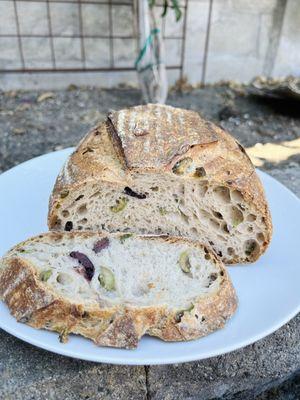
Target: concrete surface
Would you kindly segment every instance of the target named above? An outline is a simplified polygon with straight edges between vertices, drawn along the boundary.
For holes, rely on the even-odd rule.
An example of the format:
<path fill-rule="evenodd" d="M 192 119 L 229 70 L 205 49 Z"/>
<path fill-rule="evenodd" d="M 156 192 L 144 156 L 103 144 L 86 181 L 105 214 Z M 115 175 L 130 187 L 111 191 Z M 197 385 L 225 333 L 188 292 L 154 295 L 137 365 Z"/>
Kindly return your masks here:
<path fill-rule="evenodd" d="M 299 26 L 300 4 L 299 0 L 213 0 L 207 57 L 205 55 L 205 44 L 209 12 L 210 0 L 188 0 L 186 30 L 186 41 L 183 49 L 184 18 L 176 23 L 172 10 L 168 12 L 164 22 L 161 22 L 161 7 L 157 7 L 155 13 L 158 17 L 158 24 L 166 36 L 165 42 L 166 54 L 165 61 L 167 66 L 181 66 L 182 49 L 184 57 L 183 74 L 189 82 L 196 85 L 203 81 L 212 83 L 222 80 L 234 80 L 247 82 L 257 75 L 279 76 L 292 74 L 299 77 L 300 71 L 300 30 Z M 133 67 L 137 55 L 136 22 L 133 15 L 132 3 L 127 1 L 123 6 L 112 0 L 111 27 L 109 25 L 109 8 L 107 4 L 94 4 L 85 0 L 81 1 L 82 27 L 80 23 L 80 9 L 78 3 L 63 1 L 49 2 L 49 12 L 53 37 L 53 50 L 57 68 L 111 68 L 111 59 L 109 39 L 110 28 L 114 37 L 112 42 L 114 63 L 115 67 Z M 49 32 L 47 2 L 28 2 L 16 1 L 16 8 L 18 12 L 21 40 L 25 63 L 25 68 L 52 68 L 51 57 L 51 41 L 46 36 Z M 137 85 L 137 75 L 131 71 L 119 72 L 110 71 L 105 73 L 45 74 L 15 74 L 1 73 L 0 78 L 0 88 L 7 90 L 14 88 L 23 89 L 54 89 L 65 88 L 71 83 L 104 87 L 113 87 L 119 84 Z M 22 66 L 17 37 L 4 35 L 15 35 L 17 31 L 13 0 L 2 0 L 0 4 L 0 69 L 20 69 Z M 173 85 L 180 77 L 180 69 L 168 70 L 169 85 Z M 82 44 L 85 49 L 85 63 L 82 62 Z M 83 43 L 79 37 L 81 31 L 84 37 Z M 91 38 L 99 34 L 102 38 Z M 182 6 L 185 0 L 180 0 Z"/>
<path fill-rule="evenodd" d="M 298 400 L 300 396 L 300 314 L 281 329 L 264 339 L 243 349 L 225 355 L 202 361 L 169 366 L 133 367 L 101 365 L 70 359 L 40 350 L 18 340 L 2 331 L 0 333 L 0 399 L 13 400 L 99 399 L 194 400 Z M 116 90 L 78 89 L 73 87 L 66 91 L 59 91 L 46 94 L 41 92 L 0 92 L 0 172 L 35 156 L 75 144 L 89 128 L 102 119 L 108 110 L 140 103 L 140 95 L 134 90 Z M 259 101 L 247 95 L 247 88 L 222 86 L 202 89 L 181 93 L 172 91 L 167 103 L 200 111 L 203 115 L 230 130 L 248 148 L 258 142 L 264 143 L 294 140 L 300 136 L 300 118 L 298 105 Z M 277 163 L 267 162 L 261 167 L 300 196 L 300 153 Z"/>

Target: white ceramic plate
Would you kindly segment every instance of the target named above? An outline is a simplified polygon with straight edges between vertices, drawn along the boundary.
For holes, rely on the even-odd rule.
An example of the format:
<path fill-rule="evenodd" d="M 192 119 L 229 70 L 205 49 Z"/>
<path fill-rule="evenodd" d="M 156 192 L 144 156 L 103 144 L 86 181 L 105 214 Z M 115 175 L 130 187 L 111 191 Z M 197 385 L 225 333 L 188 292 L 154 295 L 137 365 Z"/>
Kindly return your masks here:
<path fill-rule="evenodd" d="M 267 252 L 253 265 L 229 267 L 229 271 L 239 299 L 238 311 L 228 323 L 225 328 L 199 340 L 182 343 L 167 343 L 151 337 L 143 337 L 137 350 L 126 350 L 97 347 L 91 341 L 73 335 L 67 344 L 61 344 L 58 340 L 57 334 L 41 330 L 37 330 L 16 321 L 10 315 L 6 306 L 0 301 L 0 327 L 15 336 L 34 345 L 56 353 L 86 360 L 119 364 L 161 364 L 176 363 L 202 359 L 222 354 L 246 346 L 271 333 L 287 322 L 300 311 L 300 264 L 299 260 L 300 244 L 300 200 L 282 185 L 265 173 L 259 172 L 264 185 L 272 213 L 274 228 L 273 240 Z M 46 219 L 49 195 L 60 168 L 72 149 L 67 149 L 36 158 L 22 164 L 0 175 L 0 256 L 15 244 L 31 236 L 47 230 Z"/>

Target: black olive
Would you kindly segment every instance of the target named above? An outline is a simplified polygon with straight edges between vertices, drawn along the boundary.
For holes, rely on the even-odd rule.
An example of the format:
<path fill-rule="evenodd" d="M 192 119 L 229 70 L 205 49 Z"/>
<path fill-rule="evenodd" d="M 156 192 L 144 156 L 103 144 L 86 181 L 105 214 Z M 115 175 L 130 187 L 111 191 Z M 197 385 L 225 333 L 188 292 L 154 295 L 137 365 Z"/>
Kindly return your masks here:
<path fill-rule="evenodd" d="M 93 251 L 97 254 L 102 250 L 108 247 L 109 245 L 109 239 L 107 238 L 102 238 L 95 243 L 93 247 Z"/>
<path fill-rule="evenodd" d="M 73 228 L 73 223 L 71 221 L 67 221 L 65 225 L 65 231 L 71 231 Z"/>
<path fill-rule="evenodd" d="M 88 257 L 84 254 L 80 252 L 76 251 L 72 251 L 70 254 L 70 257 L 77 259 L 79 263 L 80 264 L 84 267 L 85 273 L 85 278 L 90 281 L 93 278 L 95 269 L 93 264 Z"/>
<path fill-rule="evenodd" d="M 125 187 L 124 189 L 124 193 L 129 196 L 134 197 L 140 199 L 145 199 L 147 197 L 146 194 L 138 193 L 134 191 L 129 187 Z"/>

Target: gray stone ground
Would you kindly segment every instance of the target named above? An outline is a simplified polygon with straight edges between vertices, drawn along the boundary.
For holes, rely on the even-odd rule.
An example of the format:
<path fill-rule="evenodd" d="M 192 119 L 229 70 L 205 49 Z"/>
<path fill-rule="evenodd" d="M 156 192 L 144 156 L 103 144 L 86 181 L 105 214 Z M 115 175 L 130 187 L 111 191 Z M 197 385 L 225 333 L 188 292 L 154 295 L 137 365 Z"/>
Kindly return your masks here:
<path fill-rule="evenodd" d="M 0 399 L 10 400 L 79 399 L 137 399 L 200 400 L 204 399 L 267 400 L 300 400 L 300 314 L 286 325 L 268 337 L 243 349 L 228 354 L 203 361 L 170 366 L 130 367 L 95 364 L 71 359 L 49 353 L 22 342 L 4 332 L 0 331 Z M 78 89 L 73 87 L 66 91 L 55 92 L 43 101 L 37 101 L 42 92 L 14 92 L 0 93 L 0 172 L 35 156 L 76 144 L 86 131 L 105 116 L 107 110 L 140 103 L 140 96 L 136 91 L 128 89 L 118 89 L 106 91 L 97 89 Z M 222 86 L 195 90 L 191 92 L 172 92 L 167 101 L 171 104 L 197 110 L 203 115 L 226 128 L 246 146 L 251 146 L 258 142 L 265 143 L 300 138 L 300 115 L 299 106 L 288 103 L 264 103 L 247 96 L 247 89 Z M 300 196 L 300 154 L 278 164 L 267 163 L 263 168 Z"/>

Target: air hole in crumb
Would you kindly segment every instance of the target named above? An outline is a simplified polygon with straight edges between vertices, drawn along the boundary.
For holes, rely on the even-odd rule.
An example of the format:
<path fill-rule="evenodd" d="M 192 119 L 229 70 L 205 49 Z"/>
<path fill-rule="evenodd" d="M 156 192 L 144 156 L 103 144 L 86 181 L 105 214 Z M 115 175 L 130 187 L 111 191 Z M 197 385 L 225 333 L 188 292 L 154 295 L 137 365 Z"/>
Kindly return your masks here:
<path fill-rule="evenodd" d="M 247 231 L 251 233 L 252 231 L 253 233 L 253 227 L 252 226 L 248 226 Z"/>
<path fill-rule="evenodd" d="M 264 234 L 260 232 L 259 232 L 256 237 L 257 237 L 257 238 L 260 242 L 264 242 L 265 240 Z"/>
<path fill-rule="evenodd" d="M 246 219 L 247 221 L 252 222 L 256 220 L 256 216 L 253 214 L 249 214 Z"/>
<path fill-rule="evenodd" d="M 76 201 L 78 201 L 84 197 L 84 195 L 82 194 L 78 196 L 75 200 Z"/>
<path fill-rule="evenodd" d="M 234 190 L 231 192 L 231 196 L 232 200 L 234 200 L 236 202 L 242 202 L 244 200 L 242 195 L 240 191 L 238 190 Z"/>
<path fill-rule="evenodd" d="M 222 226 L 223 231 L 227 233 L 229 233 L 229 229 L 227 224 L 225 222 Z"/>
<path fill-rule="evenodd" d="M 205 259 L 208 260 L 212 259 L 211 258 L 211 255 L 208 253 L 205 254 Z"/>
<path fill-rule="evenodd" d="M 84 218 L 80 220 L 77 222 L 80 224 L 86 224 L 87 222 L 87 218 Z"/>
<path fill-rule="evenodd" d="M 215 281 L 217 278 L 217 273 L 211 273 L 209 277 L 209 278 L 211 281 Z"/>
<path fill-rule="evenodd" d="M 259 246 L 255 239 L 249 239 L 251 240 L 247 240 L 244 244 L 244 251 L 247 256 L 252 256 L 254 257 L 258 255 L 259 251 Z"/>
<path fill-rule="evenodd" d="M 228 203 L 229 203 L 231 199 L 230 196 L 230 192 L 228 188 L 223 186 L 219 186 L 215 188 L 214 188 L 213 192 L 218 199 L 223 202 Z"/>
<path fill-rule="evenodd" d="M 79 215 L 80 213 L 81 215 L 86 213 L 87 212 L 87 208 L 86 204 L 84 204 L 80 206 L 77 211 Z"/>
<path fill-rule="evenodd" d="M 219 229 L 219 224 L 216 220 L 212 219 L 210 219 L 210 225 L 215 228 L 218 229 Z"/>
<path fill-rule="evenodd" d="M 202 167 L 196 167 L 194 175 L 196 177 L 202 177 L 206 176 L 206 172 L 204 168 Z"/>
<path fill-rule="evenodd" d="M 233 227 L 235 227 L 239 225 L 239 224 L 243 222 L 244 218 L 243 214 L 237 207 L 233 206 L 232 205 L 230 212 L 230 216 Z"/>
<path fill-rule="evenodd" d="M 234 253 L 234 249 L 232 247 L 228 247 L 227 250 L 228 255 L 233 255 Z"/>
<path fill-rule="evenodd" d="M 151 190 L 155 192 L 156 192 L 160 189 L 159 188 L 158 186 L 153 186 L 155 187 L 150 187 Z"/>
<path fill-rule="evenodd" d="M 223 219 L 223 217 L 221 213 L 216 211 L 214 211 L 212 212 L 215 217 L 219 219 Z"/>
<path fill-rule="evenodd" d="M 62 216 L 66 218 L 67 217 L 68 217 L 70 213 L 69 212 L 68 210 L 63 210 L 62 212 Z"/>

